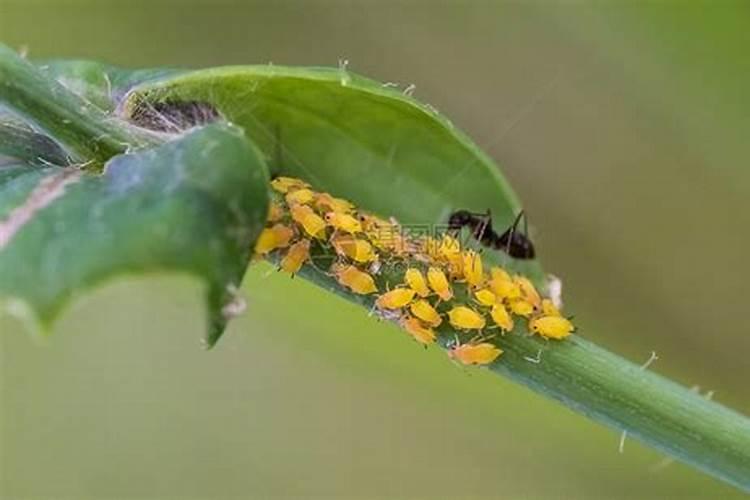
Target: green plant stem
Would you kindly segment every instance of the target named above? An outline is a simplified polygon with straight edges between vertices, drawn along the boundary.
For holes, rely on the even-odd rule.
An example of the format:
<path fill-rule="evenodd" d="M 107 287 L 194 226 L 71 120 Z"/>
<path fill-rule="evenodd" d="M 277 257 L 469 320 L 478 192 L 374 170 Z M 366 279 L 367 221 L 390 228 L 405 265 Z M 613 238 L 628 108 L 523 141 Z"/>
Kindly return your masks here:
<path fill-rule="evenodd" d="M 108 114 L 93 104 L 81 98 L 19 56 L 6 46 L 0 45 L 0 102 L 47 133 L 66 148 L 73 161 L 82 163 L 91 162 L 100 165 L 113 156 L 131 149 L 158 143 L 157 139 L 151 134 L 136 128 Z"/>
<path fill-rule="evenodd" d="M 515 331 L 493 339 L 505 352 L 489 368 L 493 372 L 507 376 L 543 395 L 559 401 L 579 413 L 619 430 L 680 460 L 746 491 L 750 490 L 750 419 L 661 376 L 643 366 L 634 364 L 575 335 L 563 341 L 547 341 L 527 335 L 518 320 Z M 329 275 L 317 268 L 306 264 L 299 275 L 330 291 L 370 309 L 374 306 L 374 296 L 355 295 L 343 288 Z M 456 332 L 445 322 L 438 330 L 439 342 L 443 345 L 454 338 Z M 386 268 L 377 281 L 397 283 L 399 275 Z"/>

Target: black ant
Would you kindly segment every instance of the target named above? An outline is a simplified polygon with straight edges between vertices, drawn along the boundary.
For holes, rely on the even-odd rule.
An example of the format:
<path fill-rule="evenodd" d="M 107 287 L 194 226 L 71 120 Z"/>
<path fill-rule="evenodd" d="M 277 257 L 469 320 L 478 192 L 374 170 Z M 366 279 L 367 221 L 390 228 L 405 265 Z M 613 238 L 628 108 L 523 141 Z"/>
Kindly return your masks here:
<path fill-rule="evenodd" d="M 489 209 L 485 214 L 470 212 L 466 210 L 457 210 L 450 215 L 449 222 L 449 232 L 456 234 L 464 227 L 468 227 L 471 231 L 472 236 L 484 246 L 498 250 L 504 251 L 513 258 L 522 259 L 533 259 L 535 255 L 534 245 L 526 235 L 526 219 L 524 216 L 524 229 L 523 233 L 517 230 L 518 225 L 524 214 L 523 210 L 518 214 L 512 226 L 499 236 L 492 228 L 492 221 Z"/>

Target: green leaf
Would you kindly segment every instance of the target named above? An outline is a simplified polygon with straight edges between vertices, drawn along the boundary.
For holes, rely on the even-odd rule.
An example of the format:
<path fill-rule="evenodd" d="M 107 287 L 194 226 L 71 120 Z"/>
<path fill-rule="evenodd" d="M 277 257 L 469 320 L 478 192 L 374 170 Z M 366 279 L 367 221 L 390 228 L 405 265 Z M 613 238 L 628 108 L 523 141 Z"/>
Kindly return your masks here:
<path fill-rule="evenodd" d="M 522 206 L 494 162 L 449 121 L 430 107 L 389 86 L 349 73 L 343 69 L 266 66 L 245 66 L 200 70 L 147 81 L 133 87 L 119 106 L 126 119 L 137 115 L 142 106 L 152 106 L 156 103 L 205 102 L 215 106 L 229 121 L 243 127 L 269 158 L 271 173 L 302 177 L 319 189 L 349 198 L 363 208 L 388 216 L 394 216 L 407 225 L 444 225 L 453 211 L 463 209 L 479 212 L 491 211 L 495 228 L 501 231 L 510 226 Z M 508 266 L 533 277 L 540 283 L 543 275 L 537 261 L 512 261 Z M 493 262 L 507 261 L 502 254 L 491 252 L 487 258 Z"/>
<path fill-rule="evenodd" d="M 227 319 L 221 310 L 232 298 L 232 287 L 240 284 L 250 253 L 251 246 L 264 224 L 268 205 L 268 177 L 265 165 L 257 150 L 237 128 L 220 125 L 212 125 L 192 132 L 160 147 L 115 157 L 109 161 L 103 174 L 96 175 L 73 168 L 34 168 L 21 165 L 0 168 L 0 310 L 18 315 L 38 330 L 45 331 L 69 300 L 118 275 L 166 272 L 188 273 L 204 281 L 210 312 L 209 345 L 217 340 Z"/>
<path fill-rule="evenodd" d="M 128 89 L 137 84 L 150 80 L 175 75 L 183 71 L 169 68 L 158 68 L 142 70 L 125 70 L 98 62 L 85 60 L 52 60 L 39 62 L 38 66 L 48 77 L 53 79 L 88 102 L 94 104 L 102 110 L 108 112 L 114 111 L 117 102 Z"/>

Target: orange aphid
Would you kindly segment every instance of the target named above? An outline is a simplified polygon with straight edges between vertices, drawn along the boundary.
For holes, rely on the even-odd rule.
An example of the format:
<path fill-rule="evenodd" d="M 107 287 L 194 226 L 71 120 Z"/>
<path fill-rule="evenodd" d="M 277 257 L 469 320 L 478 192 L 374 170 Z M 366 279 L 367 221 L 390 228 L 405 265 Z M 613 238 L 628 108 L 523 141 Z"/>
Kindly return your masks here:
<path fill-rule="evenodd" d="M 314 205 L 320 210 L 326 209 L 327 211 L 331 211 L 345 213 L 350 213 L 355 209 L 354 205 L 348 201 L 343 199 L 334 197 L 327 193 L 317 193 L 316 195 Z"/>
<path fill-rule="evenodd" d="M 402 229 L 398 226 L 393 226 L 392 232 L 388 238 L 384 240 L 387 250 L 400 257 L 404 257 L 406 254 L 415 253 L 417 249 L 409 239 L 402 234 Z"/>
<path fill-rule="evenodd" d="M 315 194 L 312 190 L 305 188 L 297 189 L 293 191 L 288 192 L 285 197 L 286 202 L 290 205 L 297 204 L 307 204 L 313 201 Z"/>
<path fill-rule="evenodd" d="M 415 268 L 410 268 L 406 270 L 404 279 L 407 285 L 414 290 L 421 297 L 427 297 L 431 293 L 424 276 L 422 272 Z"/>
<path fill-rule="evenodd" d="M 485 288 L 474 291 L 474 296 L 478 303 L 484 306 L 491 307 L 498 301 L 494 293 L 488 289 Z"/>
<path fill-rule="evenodd" d="M 294 274 L 298 272 L 301 267 L 309 258 L 310 240 L 306 239 L 302 239 L 291 246 L 281 261 L 280 266 L 285 271 Z"/>
<path fill-rule="evenodd" d="M 534 310 L 534 306 L 527 300 L 520 298 L 509 300 L 509 306 L 512 312 L 517 315 L 525 317 L 529 317 L 533 314 Z"/>
<path fill-rule="evenodd" d="M 340 255 L 344 255 L 357 262 L 364 263 L 371 262 L 377 259 L 377 255 L 368 241 L 355 238 L 349 235 L 337 235 L 330 240 L 335 249 Z"/>
<path fill-rule="evenodd" d="M 442 323 L 442 319 L 440 315 L 437 311 L 428 301 L 422 299 L 416 301 L 411 304 L 410 309 L 413 315 L 433 327 L 437 327 Z"/>
<path fill-rule="evenodd" d="M 275 222 L 279 220 L 284 216 L 284 212 L 281 206 L 278 203 L 272 202 L 269 205 L 267 221 L 270 222 Z"/>
<path fill-rule="evenodd" d="M 278 248 L 282 248 L 288 246 L 290 241 L 294 234 L 292 229 L 282 224 L 276 224 L 270 228 L 264 228 L 256 242 L 255 249 L 255 253 L 263 255 L 268 253 Z"/>
<path fill-rule="evenodd" d="M 427 274 L 427 278 L 430 288 L 444 301 L 450 300 L 453 296 L 453 292 L 446 276 L 442 270 L 436 267 L 429 267 Z"/>
<path fill-rule="evenodd" d="M 454 328 L 461 329 L 481 329 L 485 327 L 486 322 L 483 316 L 471 308 L 464 306 L 454 306 L 448 313 L 449 321 Z"/>
<path fill-rule="evenodd" d="M 303 181 L 299 179 L 290 177 L 285 177 L 281 176 L 271 180 L 271 185 L 273 189 L 283 194 L 284 194 L 294 189 L 301 189 L 308 188 L 311 186 Z"/>
<path fill-rule="evenodd" d="M 316 214 L 312 208 L 306 205 L 301 205 L 297 204 L 290 207 L 291 214 L 293 219 L 297 224 L 301 225 L 308 235 L 321 239 L 325 237 L 325 231 L 326 225 L 324 220 L 320 216 Z"/>
<path fill-rule="evenodd" d="M 574 325 L 568 319 L 561 316 L 541 316 L 531 319 L 529 322 L 529 328 L 533 333 L 537 333 L 543 337 L 555 339 L 561 339 L 570 335 L 575 329 Z"/>
<path fill-rule="evenodd" d="M 377 306 L 382 309 L 399 309 L 406 306 L 413 300 L 415 293 L 414 289 L 400 287 L 380 295 L 376 301 Z"/>
<path fill-rule="evenodd" d="M 325 214 L 325 221 L 331 226 L 338 230 L 352 234 L 362 232 L 362 227 L 359 221 L 354 217 L 348 214 L 331 211 Z"/>
<path fill-rule="evenodd" d="M 504 305 L 500 303 L 493 306 L 490 312 L 492 318 L 494 323 L 504 331 L 511 331 L 514 326 L 513 320 Z"/>
<path fill-rule="evenodd" d="M 463 253 L 463 276 L 467 283 L 472 286 L 480 286 L 484 280 L 482 260 L 479 254 L 473 250 L 468 250 Z"/>
<path fill-rule="evenodd" d="M 503 351 L 496 346 L 487 342 L 477 344 L 471 343 L 456 345 L 448 351 L 449 356 L 465 365 L 486 365 L 492 363 Z"/>
<path fill-rule="evenodd" d="M 354 266 L 350 265 L 337 265 L 332 268 L 333 273 L 340 284 L 350 289 L 355 293 L 364 295 L 377 292 L 377 288 L 372 277 L 367 273 L 360 270 Z"/>
<path fill-rule="evenodd" d="M 400 322 L 401 326 L 418 342 L 426 346 L 435 342 L 436 338 L 435 332 L 430 328 L 426 327 L 416 318 L 410 316 L 406 316 Z"/>
<path fill-rule="evenodd" d="M 533 284 L 528 278 L 519 275 L 515 275 L 513 280 L 519 287 L 525 300 L 532 304 L 535 310 L 536 309 L 540 308 L 542 300 L 539 294 Z"/>

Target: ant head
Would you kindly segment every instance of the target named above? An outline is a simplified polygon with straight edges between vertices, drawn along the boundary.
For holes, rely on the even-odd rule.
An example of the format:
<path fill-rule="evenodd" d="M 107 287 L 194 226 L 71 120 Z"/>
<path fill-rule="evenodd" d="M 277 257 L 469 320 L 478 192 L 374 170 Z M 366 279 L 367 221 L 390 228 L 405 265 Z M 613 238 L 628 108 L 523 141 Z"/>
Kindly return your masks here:
<path fill-rule="evenodd" d="M 459 229 L 465 225 L 473 221 L 473 214 L 466 210 L 457 210 L 451 214 L 448 223 L 450 228 L 454 228 Z"/>

